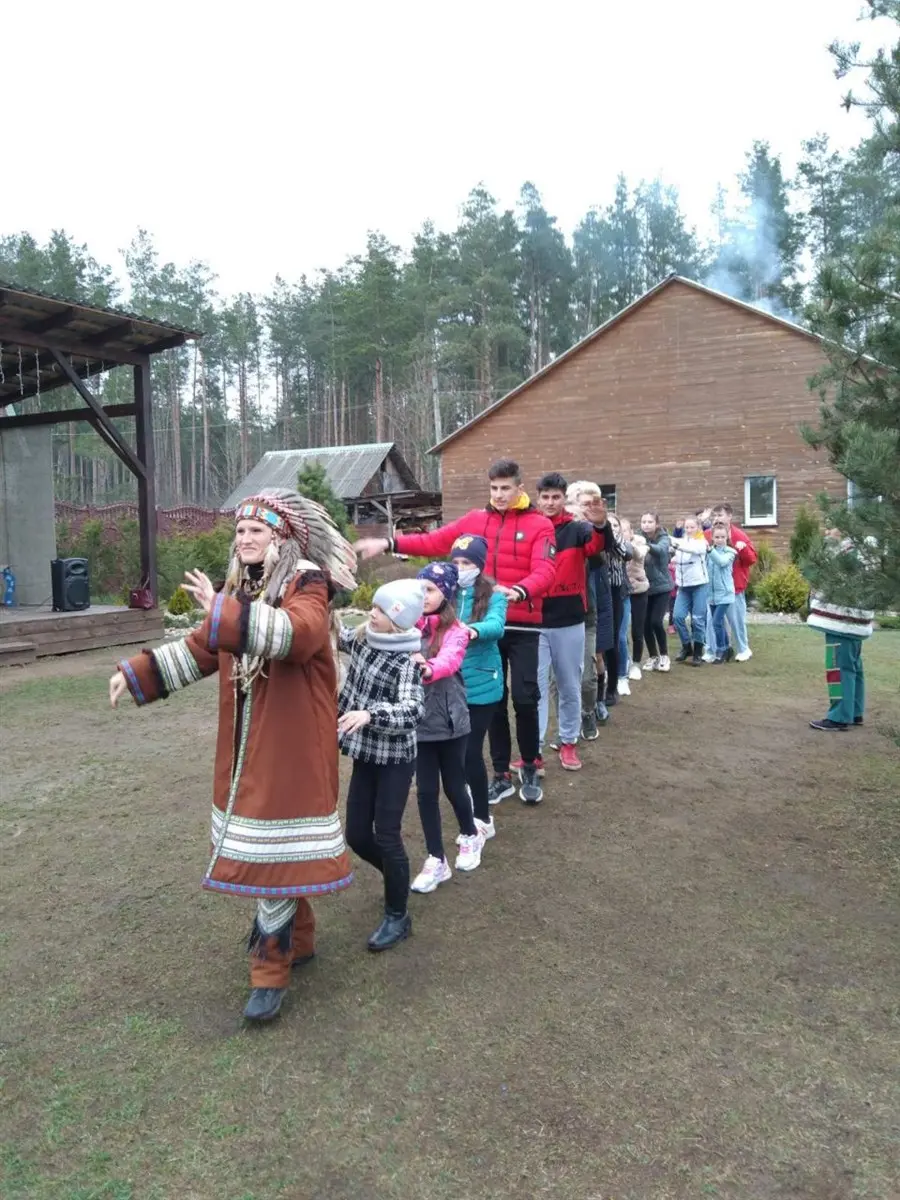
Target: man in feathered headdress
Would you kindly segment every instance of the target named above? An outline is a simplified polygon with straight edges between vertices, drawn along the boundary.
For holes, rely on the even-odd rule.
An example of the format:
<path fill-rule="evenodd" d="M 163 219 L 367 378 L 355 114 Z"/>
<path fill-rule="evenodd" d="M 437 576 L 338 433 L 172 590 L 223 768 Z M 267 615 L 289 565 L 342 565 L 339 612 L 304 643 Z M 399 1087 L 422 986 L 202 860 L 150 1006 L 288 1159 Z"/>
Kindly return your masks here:
<path fill-rule="evenodd" d="M 128 690 L 139 706 L 161 698 L 215 672 L 219 671 L 219 718 L 212 815 L 212 853 L 202 886 L 257 899 L 257 913 L 249 940 L 252 992 L 243 1014 L 251 1021 L 269 1020 L 279 1013 L 293 966 L 314 956 L 314 916 L 307 897 L 347 887 L 353 878 L 338 812 L 337 680 L 331 604 L 336 589 L 354 589 L 355 554 L 321 506 L 291 490 L 273 488 L 246 499 L 236 509 L 236 533 L 226 583 L 218 594 L 202 571 L 188 572 L 186 587 L 207 615 L 201 627 L 185 638 L 120 662 L 109 684 L 113 707 Z"/>

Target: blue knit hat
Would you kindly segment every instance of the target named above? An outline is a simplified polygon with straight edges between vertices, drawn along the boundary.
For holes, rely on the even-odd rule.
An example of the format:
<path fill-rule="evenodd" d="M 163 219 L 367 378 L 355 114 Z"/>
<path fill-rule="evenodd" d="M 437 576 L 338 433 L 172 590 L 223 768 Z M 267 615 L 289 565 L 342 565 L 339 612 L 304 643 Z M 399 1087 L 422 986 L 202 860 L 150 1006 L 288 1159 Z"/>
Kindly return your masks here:
<path fill-rule="evenodd" d="M 488 551 L 488 544 L 486 539 L 480 535 L 468 534 L 462 534 L 453 543 L 450 554 L 451 561 L 462 556 L 483 572 L 486 568 Z"/>
<path fill-rule="evenodd" d="M 458 585 L 458 568 L 451 562 L 432 562 L 418 572 L 417 578 L 429 581 L 441 591 L 447 602 L 453 603 Z"/>

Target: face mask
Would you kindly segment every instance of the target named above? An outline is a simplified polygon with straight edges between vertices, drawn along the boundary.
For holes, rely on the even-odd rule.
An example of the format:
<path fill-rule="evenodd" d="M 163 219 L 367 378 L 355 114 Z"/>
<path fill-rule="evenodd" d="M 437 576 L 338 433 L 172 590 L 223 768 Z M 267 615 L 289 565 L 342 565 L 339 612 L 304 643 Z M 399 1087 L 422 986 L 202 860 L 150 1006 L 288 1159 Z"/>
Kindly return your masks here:
<path fill-rule="evenodd" d="M 458 577 L 459 586 L 464 587 L 472 586 L 478 577 L 480 573 L 479 569 L 475 567 L 459 568 Z"/>

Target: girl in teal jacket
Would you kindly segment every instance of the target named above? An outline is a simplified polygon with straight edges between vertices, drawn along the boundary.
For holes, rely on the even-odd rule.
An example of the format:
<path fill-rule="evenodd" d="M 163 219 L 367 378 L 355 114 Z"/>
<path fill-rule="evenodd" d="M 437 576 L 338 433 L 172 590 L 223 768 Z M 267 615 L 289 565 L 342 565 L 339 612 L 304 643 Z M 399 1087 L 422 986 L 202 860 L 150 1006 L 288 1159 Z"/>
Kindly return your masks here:
<path fill-rule="evenodd" d="M 459 620 L 467 628 L 470 642 L 461 668 L 471 724 L 466 756 L 466 778 L 473 801 L 476 827 L 487 841 L 495 836 L 495 826 L 489 810 L 487 773 L 483 755 L 484 740 L 495 712 L 504 695 L 504 672 L 498 642 L 504 634 L 507 604 L 506 596 L 494 591 L 495 583 L 483 574 L 488 554 L 488 542 L 479 535 L 462 534 L 453 542 L 450 557 L 459 571 L 459 587 L 456 598 L 456 607 Z"/>

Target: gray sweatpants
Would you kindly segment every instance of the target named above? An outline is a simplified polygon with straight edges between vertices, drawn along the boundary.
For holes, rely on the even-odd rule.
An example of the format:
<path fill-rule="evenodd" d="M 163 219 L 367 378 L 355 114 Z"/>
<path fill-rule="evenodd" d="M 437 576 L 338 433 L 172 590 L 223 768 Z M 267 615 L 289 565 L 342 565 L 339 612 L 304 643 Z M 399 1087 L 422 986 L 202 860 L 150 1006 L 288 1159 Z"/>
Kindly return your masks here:
<path fill-rule="evenodd" d="M 551 664 L 558 692 L 558 723 L 561 742 L 573 744 L 578 740 L 581 723 L 581 684 L 585 650 L 585 625 L 581 623 L 571 626 L 541 630 L 539 644 L 538 677 L 540 692 L 539 713 L 541 746 L 545 743 L 549 721 L 549 690 Z"/>

